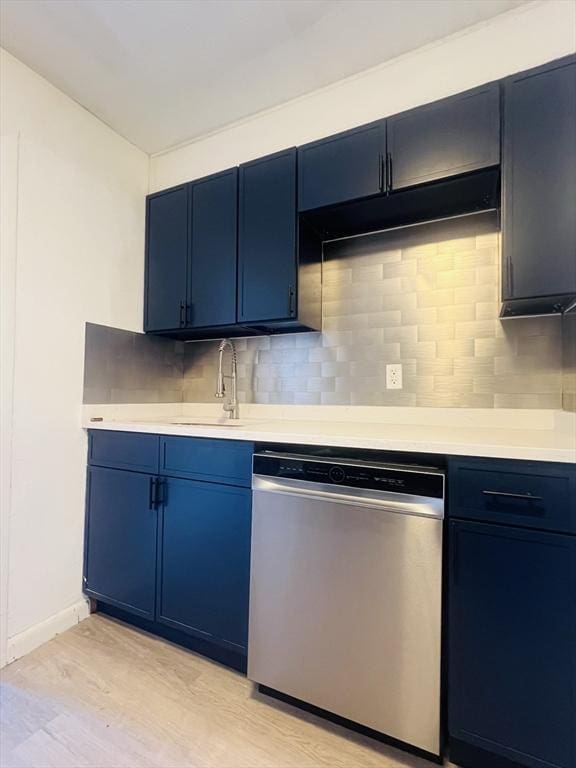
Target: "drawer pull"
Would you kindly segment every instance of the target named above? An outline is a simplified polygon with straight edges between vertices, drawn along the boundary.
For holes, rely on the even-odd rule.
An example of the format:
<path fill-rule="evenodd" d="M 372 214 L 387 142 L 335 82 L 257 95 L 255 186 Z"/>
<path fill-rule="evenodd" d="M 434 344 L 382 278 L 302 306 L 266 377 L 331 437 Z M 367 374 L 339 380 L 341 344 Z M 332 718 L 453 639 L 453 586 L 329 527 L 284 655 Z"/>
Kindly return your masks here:
<path fill-rule="evenodd" d="M 529 501 L 542 501 L 542 497 L 533 495 L 529 493 L 515 493 L 505 492 L 490 490 L 482 490 L 483 495 L 519 499 Z"/>

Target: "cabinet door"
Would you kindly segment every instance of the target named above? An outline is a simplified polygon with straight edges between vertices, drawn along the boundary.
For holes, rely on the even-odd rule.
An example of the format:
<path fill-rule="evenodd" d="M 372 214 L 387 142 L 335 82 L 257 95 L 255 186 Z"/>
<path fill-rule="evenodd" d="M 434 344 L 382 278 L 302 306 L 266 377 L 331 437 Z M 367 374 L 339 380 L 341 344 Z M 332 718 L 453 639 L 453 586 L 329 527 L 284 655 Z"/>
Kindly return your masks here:
<path fill-rule="evenodd" d="M 87 506 L 85 541 L 84 590 L 88 595 L 149 619 L 154 618 L 157 526 L 157 512 L 154 508 L 153 485 L 155 476 L 120 470 L 91 467 L 88 471 Z"/>
<path fill-rule="evenodd" d="M 543 68 L 506 79 L 504 87 L 503 157 L 503 299 L 528 298 L 576 292 L 576 218 L 574 214 L 576 194 L 576 63 L 552 68 Z"/>
<path fill-rule="evenodd" d="M 234 324 L 236 319 L 237 265 L 237 223 L 238 173 L 236 168 L 195 182 L 190 186 L 191 224 L 191 241 L 188 325 L 192 327 L 202 327 Z"/>
<path fill-rule="evenodd" d="M 388 183 L 392 191 L 500 164 L 499 85 L 495 83 L 429 104 L 389 118 L 387 122 L 388 152 L 391 160 Z"/>
<path fill-rule="evenodd" d="M 531 768 L 573 768 L 576 758 L 576 541 L 574 537 L 487 524 L 455 521 L 450 524 L 449 727 L 451 737 Z"/>
<path fill-rule="evenodd" d="M 302 211 L 370 196 L 384 192 L 385 121 L 380 121 L 303 146 L 298 151 L 298 184 L 299 210 Z"/>
<path fill-rule="evenodd" d="M 251 506 L 250 490 L 171 478 L 164 481 L 164 504 L 161 514 L 160 548 L 158 590 L 158 620 L 177 629 L 239 649 L 245 649 L 247 645 Z"/>
<path fill-rule="evenodd" d="M 240 216 L 239 225 L 239 321 L 244 322 L 254 322 L 287 319 L 295 315 L 296 267 L 296 149 L 291 149 L 240 166 L 239 203 Z"/>
<path fill-rule="evenodd" d="M 185 185 L 149 196 L 147 200 L 146 219 L 146 269 L 145 312 L 144 327 L 146 331 L 172 330 L 183 326 L 185 321 L 187 269 L 188 257 L 188 189 Z"/>

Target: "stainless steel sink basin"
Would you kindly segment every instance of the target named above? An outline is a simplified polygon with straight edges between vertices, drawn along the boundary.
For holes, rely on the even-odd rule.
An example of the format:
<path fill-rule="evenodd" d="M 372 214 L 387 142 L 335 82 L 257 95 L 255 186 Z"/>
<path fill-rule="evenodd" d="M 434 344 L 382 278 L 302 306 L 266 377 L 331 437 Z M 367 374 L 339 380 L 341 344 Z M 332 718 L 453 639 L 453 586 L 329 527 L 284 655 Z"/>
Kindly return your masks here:
<path fill-rule="evenodd" d="M 244 426 L 244 422 L 237 420 L 222 420 L 214 418 L 212 419 L 192 419 L 186 420 L 186 419 L 171 421 L 170 423 L 175 425 L 190 426 L 200 426 L 223 427 L 237 427 Z"/>
<path fill-rule="evenodd" d="M 179 417 L 147 419 L 143 418 L 129 419 L 130 423 L 167 425 L 180 426 L 219 427 L 241 427 L 246 426 L 245 422 L 238 420 L 229 419 L 225 417 L 199 418 L 182 416 Z"/>

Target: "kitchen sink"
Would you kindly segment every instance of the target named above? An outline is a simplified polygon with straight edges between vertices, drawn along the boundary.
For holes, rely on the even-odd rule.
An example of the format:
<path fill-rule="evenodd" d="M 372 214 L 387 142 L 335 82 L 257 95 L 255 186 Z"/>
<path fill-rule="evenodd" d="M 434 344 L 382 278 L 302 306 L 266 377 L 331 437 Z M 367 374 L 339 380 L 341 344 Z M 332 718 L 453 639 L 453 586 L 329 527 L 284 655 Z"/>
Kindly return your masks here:
<path fill-rule="evenodd" d="M 215 418 L 210 419 L 179 419 L 170 422 L 171 424 L 185 426 L 202 426 L 225 427 L 237 427 L 244 426 L 244 422 L 237 420 L 223 420 Z"/>

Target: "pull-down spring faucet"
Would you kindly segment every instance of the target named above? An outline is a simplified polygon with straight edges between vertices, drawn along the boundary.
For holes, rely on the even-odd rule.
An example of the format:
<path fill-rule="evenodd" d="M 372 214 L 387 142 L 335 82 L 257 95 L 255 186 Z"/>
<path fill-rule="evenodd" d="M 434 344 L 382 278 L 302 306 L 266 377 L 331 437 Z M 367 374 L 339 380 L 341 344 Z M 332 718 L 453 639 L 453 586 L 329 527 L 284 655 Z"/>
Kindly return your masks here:
<path fill-rule="evenodd" d="M 239 419 L 239 405 L 237 399 L 237 362 L 235 346 L 232 341 L 228 339 L 223 339 L 219 346 L 219 364 L 215 397 L 219 399 L 225 398 L 226 390 L 225 379 L 230 379 L 232 383 L 231 391 L 231 395 L 228 401 L 223 403 L 223 410 L 229 414 L 229 418 L 234 419 Z M 231 353 L 231 371 L 230 375 L 223 374 L 223 353 L 228 348 Z"/>

